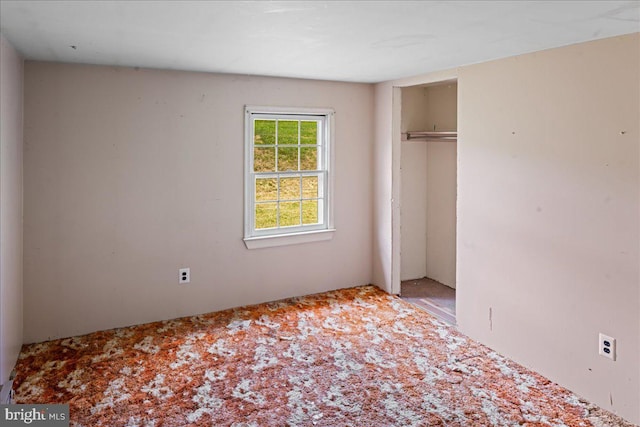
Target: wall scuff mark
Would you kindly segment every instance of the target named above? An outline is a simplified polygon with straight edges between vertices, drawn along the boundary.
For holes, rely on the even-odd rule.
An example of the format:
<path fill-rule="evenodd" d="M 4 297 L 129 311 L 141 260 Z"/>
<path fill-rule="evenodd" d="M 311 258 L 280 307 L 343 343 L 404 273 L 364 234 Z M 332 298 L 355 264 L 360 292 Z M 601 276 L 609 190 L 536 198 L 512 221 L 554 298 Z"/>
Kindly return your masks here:
<path fill-rule="evenodd" d="M 490 331 L 492 331 L 492 307 L 489 307 L 489 323 Z"/>

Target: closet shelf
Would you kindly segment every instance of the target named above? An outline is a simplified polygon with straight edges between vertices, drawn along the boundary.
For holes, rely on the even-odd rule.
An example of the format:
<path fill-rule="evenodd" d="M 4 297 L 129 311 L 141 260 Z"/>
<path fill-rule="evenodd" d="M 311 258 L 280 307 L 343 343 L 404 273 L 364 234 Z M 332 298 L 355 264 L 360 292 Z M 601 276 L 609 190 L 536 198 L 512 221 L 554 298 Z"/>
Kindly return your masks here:
<path fill-rule="evenodd" d="M 402 134 L 402 141 L 448 141 L 457 142 L 457 131 L 409 131 Z"/>

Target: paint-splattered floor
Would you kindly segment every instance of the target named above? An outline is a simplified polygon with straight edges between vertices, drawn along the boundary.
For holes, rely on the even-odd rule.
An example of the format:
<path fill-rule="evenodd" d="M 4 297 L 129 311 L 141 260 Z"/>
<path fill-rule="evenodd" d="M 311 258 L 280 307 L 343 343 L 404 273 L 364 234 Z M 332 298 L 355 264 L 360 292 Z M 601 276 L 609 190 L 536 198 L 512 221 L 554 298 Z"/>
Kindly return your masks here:
<path fill-rule="evenodd" d="M 622 420 L 578 398 L 574 394 L 477 343 L 423 311 L 372 286 L 367 286 L 168 321 L 148 324 L 25 346 L 20 354 L 14 386 L 18 403 L 70 403 L 71 426 L 250 426 L 517 426 L 627 426 Z"/>

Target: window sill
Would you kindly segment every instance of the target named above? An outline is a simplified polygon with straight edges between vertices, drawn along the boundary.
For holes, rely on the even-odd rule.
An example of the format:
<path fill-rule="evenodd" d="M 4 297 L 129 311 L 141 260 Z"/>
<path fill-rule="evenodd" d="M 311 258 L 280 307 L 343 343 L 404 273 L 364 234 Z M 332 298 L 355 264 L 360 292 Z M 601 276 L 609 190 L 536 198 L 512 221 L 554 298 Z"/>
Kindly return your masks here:
<path fill-rule="evenodd" d="M 305 243 L 331 240 L 336 230 L 334 229 L 329 229 L 327 230 L 321 230 L 278 235 L 244 238 L 244 243 L 248 249 L 257 249 L 271 247 L 300 244 Z"/>

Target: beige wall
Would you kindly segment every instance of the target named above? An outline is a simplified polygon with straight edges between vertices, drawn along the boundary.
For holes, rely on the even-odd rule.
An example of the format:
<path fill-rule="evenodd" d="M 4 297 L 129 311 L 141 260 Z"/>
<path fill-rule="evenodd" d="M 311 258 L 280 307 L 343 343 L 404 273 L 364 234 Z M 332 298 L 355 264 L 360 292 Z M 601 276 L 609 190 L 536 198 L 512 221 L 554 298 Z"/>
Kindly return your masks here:
<path fill-rule="evenodd" d="M 22 223 L 23 175 L 23 60 L 6 39 L 0 35 L 0 189 L 0 385 L 7 381 L 13 368 L 22 344 L 23 335 L 22 322 L 22 306 L 23 266 L 22 249 L 23 227 Z"/>
<path fill-rule="evenodd" d="M 121 326 L 200 313 L 258 302 L 371 283 L 373 91 L 372 85 L 61 64 L 27 61 L 25 69 L 25 342 L 32 342 Z M 243 110 L 244 104 L 335 108 L 335 236 L 331 241 L 248 251 L 243 242 Z M 191 267 L 191 284 L 178 286 L 179 267 Z"/>
<path fill-rule="evenodd" d="M 389 83 L 376 85 L 381 94 L 394 86 L 407 86 L 435 81 L 444 74 L 458 76 L 458 124 L 457 319 L 461 331 L 598 404 L 634 422 L 640 424 L 640 273 L 639 269 L 640 201 L 640 34 L 622 36 L 509 58 Z M 618 360 L 613 362 L 597 354 L 597 340 L 599 331 L 618 339 Z"/>
<path fill-rule="evenodd" d="M 401 145 L 400 176 L 401 187 L 400 200 L 400 217 L 401 243 L 400 258 L 401 280 L 417 279 L 427 276 L 427 173 L 427 142 L 421 141 L 402 141 Z M 401 132 L 432 129 L 427 124 L 428 118 L 427 114 L 428 102 L 426 94 L 426 88 L 422 86 L 416 86 L 401 89 Z"/>
<path fill-rule="evenodd" d="M 389 85 L 379 84 L 375 86 L 374 98 L 375 108 L 373 156 L 373 229 L 372 262 L 372 279 L 374 284 L 390 293 L 399 293 L 399 282 L 395 288 L 393 282 L 392 261 L 394 257 L 392 250 L 397 249 L 398 255 L 400 249 L 395 247 L 392 243 L 393 234 L 392 227 L 393 221 L 394 201 L 392 195 L 392 184 L 396 181 L 392 175 L 396 170 L 392 164 L 392 150 L 393 146 L 392 124 L 394 116 L 392 109 L 393 103 L 393 88 Z M 396 114 L 399 118 L 399 105 Z M 396 268 L 400 268 L 399 264 Z"/>
<path fill-rule="evenodd" d="M 453 288 L 456 288 L 456 201 L 457 195 L 456 180 L 457 158 L 456 142 L 446 141 L 427 142 L 426 167 L 427 174 L 426 183 L 427 207 L 426 276 Z"/>
<path fill-rule="evenodd" d="M 401 188 L 400 211 L 401 244 L 400 259 L 401 263 L 400 270 L 401 280 L 418 279 L 427 276 L 427 213 L 428 209 L 427 200 L 427 143 L 403 141 L 401 145 Z"/>
<path fill-rule="evenodd" d="M 456 211 L 457 189 L 457 142 L 445 141 L 427 142 L 426 168 L 427 172 L 426 186 L 427 202 L 427 259 L 426 264 L 427 276 L 453 288 L 456 288 Z M 430 86 L 425 89 L 427 102 L 425 114 L 429 119 L 426 130 L 431 130 L 435 125 L 436 131 L 457 131 L 457 83 L 448 83 Z"/>
<path fill-rule="evenodd" d="M 456 283 L 456 180 L 457 158 L 456 142 L 448 141 L 404 141 L 401 145 L 401 194 L 400 201 L 401 223 L 401 280 L 420 278 L 426 276 L 454 288 Z M 457 127 L 457 86 L 455 82 L 448 82 L 425 86 L 421 85 L 402 88 L 401 131 L 420 130 L 455 131 Z"/>
<path fill-rule="evenodd" d="M 638 235 L 640 223 L 639 195 L 640 39 L 638 34 L 571 46 L 460 69 L 459 90 L 459 170 L 458 323 L 464 331 L 595 402 L 639 423 L 640 287 Z M 598 332 L 617 338 L 619 359 L 614 363 L 597 354 Z"/>

